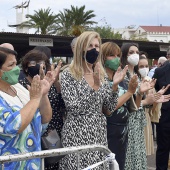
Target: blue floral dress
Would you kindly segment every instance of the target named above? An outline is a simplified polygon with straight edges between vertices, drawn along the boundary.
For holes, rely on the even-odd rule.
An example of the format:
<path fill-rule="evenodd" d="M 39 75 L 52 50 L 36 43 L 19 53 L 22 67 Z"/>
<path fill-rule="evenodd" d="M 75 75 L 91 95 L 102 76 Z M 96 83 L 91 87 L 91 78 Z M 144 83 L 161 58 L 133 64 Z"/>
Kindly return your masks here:
<path fill-rule="evenodd" d="M 18 131 L 21 125 L 21 116 L 20 111 L 25 104 L 29 101 L 29 93 L 22 85 L 18 84 L 12 86 L 17 90 L 17 96 L 13 97 L 1 91 L 0 92 L 0 156 L 5 155 L 18 154 L 32 152 L 41 150 L 41 134 L 42 130 L 41 117 L 40 112 L 37 110 L 31 122 L 22 133 L 18 134 Z M 21 161 L 15 162 L 5 163 L 5 170 L 29 170 L 40 170 L 41 168 L 41 160 L 39 159 L 30 159 L 32 160 Z M 48 124 L 44 124 L 43 128 L 46 128 Z M 0 169 L 2 168 L 0 165 Z"/>

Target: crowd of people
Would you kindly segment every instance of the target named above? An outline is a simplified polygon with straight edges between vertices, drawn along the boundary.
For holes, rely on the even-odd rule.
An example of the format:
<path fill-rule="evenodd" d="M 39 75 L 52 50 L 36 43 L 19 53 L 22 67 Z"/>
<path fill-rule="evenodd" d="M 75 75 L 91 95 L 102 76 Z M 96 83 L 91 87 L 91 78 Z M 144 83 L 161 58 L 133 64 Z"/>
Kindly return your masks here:
<path fill-rule="evenodd" d="M 0 45 L 0 116 L 1 120 L 0 125 L 0 141 L 1 155 L 20 154 L 28 152 L 41 151 L 41 136 L 46 136 L 55 129 L 61 139 L 63 147 L 68 147 L 97 144 L 106 146 L 115 154 L 120 170 L 147 170 L 147 155 L 154 154 L 154 148 L 152 122 L 153 117 L 158 117 L 157 124 L 157 142 L 158 146 L 156 154 L 156 170 L 167 170 L 170 148 L 170 117 L 169 113 L 170 103 L 170 88 L 169 90 L 170 79 L 168 75 L 170 67 L 169 57 L 170 49 L 167 53 L 167 57 L 162 57 L 158 60 L 158 64 L 153 73 L 153 78 L 148 76 L 149 70 L 149 66 L 147 53 L 140 50 L 137 44 L 133 43 L 124 43 L 121 48 L 116 43 L 108 42 L 102 44 L 100 36 L 97 32 L 89 31 L 85 31 L 78 37 L 73 39 L 71 45 L 73 52 L 73 59 L 71 63 L 63 67 L 60 60 L 56 67 L 50 63 L 51 52 L 48 47 L 36 47 L 30 51 L 23 57 L 21 62 L 22 72 L 17 65 L 17 53 L 11 44 L 5 43 Z M 45 163 L 45 169 L 50 170 L 73 170 L 78 168 L 76 154 L 72 153 L 65 156 L 58 162 L 50 164 Z M 99 151 L 93 151 L 80 154 L 79 163 L 79 168 L 83 169 L 89 166 L 105 159 L 106 155 Z M 18 170 L 35 169 L 37 170 L 42 168 L 42 163 L 40 158 L 16 162 L 5 163 L 5 169 L 14 169 Z M 108 161 L 95 168 L 95 170 L 105 170 L 109 169 Z"/>

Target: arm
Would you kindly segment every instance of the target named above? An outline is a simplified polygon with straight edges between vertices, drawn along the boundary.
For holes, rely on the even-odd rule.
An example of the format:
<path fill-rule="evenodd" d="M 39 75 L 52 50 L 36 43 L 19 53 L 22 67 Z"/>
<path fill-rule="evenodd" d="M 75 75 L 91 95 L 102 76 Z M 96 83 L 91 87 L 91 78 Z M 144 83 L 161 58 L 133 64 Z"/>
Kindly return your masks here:
<path fill-rule="evenodd" d="M 54 82 L 55 79 L 53 73 L 49 71 L 45 76 L 43 80 L 40 81 L 41 87 L 42 99 L 41 97 L 40 105 L 39 107 L 42 118 L 42 124 L 48 123 L 51 119 L 52 115 L 52 110 L 50 102 L 48 97 L 48 93 L 50 89 L 50 88 Z"/>
<path fill-rule="evenodd" d="M 39 76 L 35 76 L 33 79 L 33 81 L 32 86 L 28 89 L 30 89 L 30 99 L 26 105 L 22 108 L 18 107 L 17 108 L 11 105 L 10 107 L 6 104 L 7 105 L 3 104 L 6 102 L 2 102 L 0 103 L 3 110 L 0 114 L 1 118 L 1 120 L 3 119 L 3 121 L 1 121 L 2 125 L 1 123 L 0 127 L 5 129 L 2 131 L 6 134 L 16 135 L 18 133 L 22 133 L 28 125 L 29 125 L 38 109 L 41 99 L 42 95 L 41 93 L 40 78 Z M 24 93 L 27 91 L 21 91 Z M 1 101 L 3 101 L 2 99 Z"/>
<path fill-rule="evenodd" d="M 119 109 L 122 105 L 128 101 L 133 94 L 134 93 L 132 93 L 128 91 L 127 92 L 118 98 L 118 103 L 115 110 Z"/>
<path fill-rule="evenodd" d="M 32 120 L 35 113 L 38 107 L 39 107 L 42 118 L 42 123 L 44 124 L 50 121 L 52 116 L 52 111 L 50 103 L 47 95 L 51 85 L 53 82 L 53 76 L 49 73 L 47 73 L 43 80 L 40 80 L 40 76 L 34 76 L 33 80 L 32 81 L 30 89 L 29 87 L 30 95 L 30 99 L 31 105 L 28 101 L 28 104 L 23 107 L 20 112 L 21 114 L 21 121 L 22 119 L 21 127 L 18 133 L 21 133 L 28 125 Z M 29 114 L 29 119 L 28 117 Z M 33 99 L 33 103 L 32 101 Z"/>
<path fill-rule="evenodd" d="M 21 118 L 21 125 L 19 129 L 18 133 L 20 133 L 29 125 L 33 118 L 35 113 L 36 113 L 37 110 L 40 105 L 41 100 L 43 92 L 42 89 L 43 89 L 42 86 L 40 79 L 40 76 L 36 75 L 38 76 L 34 76 L 33 81 L 32 79 L 31 87 L 29 87 L 30 97 L 30 101 L 20 110 Z"/>
<path fill-rule="evenodd" d="M 0 125 L 1 129 L 2 129 L 0 133 L 12 136 L 16 136 L 17 133 L 22 133 L 22 132 L 28 125 L 31 121 L 34 116 L 35 112 L 36 112 L 39 105 L 39 101 L 35 99 L 30 100 L 25 106 L 23 109 L 19 110 L 19 108 L 13 108 L 13 106 L 11 106 L 7 105 L 5 101 L 0 96 L 0 108 L 1 106 L 0 117 L 1 121 Z"/>
<path fill-rule="evenodd" d="M 142 80 L 140 84 L 140 86 L 137 91 L 136 99 L 136 103 L 137 107 L 139 107 L 141 103 L 142 98 L 145 92 L 146 94 L 149 90 L 154 88 L 156 81 L 156 79 L 152 79 L 151 81 L 146 80 Z"/>
<path fill-rule="evenodd" d="M 51 119 L 52 115 L 52 110 L 51 105 L 49 101 L 48 95 L 44 95 L 41 100 L 40 105 L 39 107 L 42 118 L 42 124 L 48 123 Z"/>
<path fill-rule="evenodd" d="M 55 86 L 58 93 L 61 93 L 60 82 L 59 83 L 60 71 L 62 63 L 60 60 L 56 68 L 54 68 L 54 65 L 51 65 L 51 71 L 52 71 L 55 78 L 54 85 Z"/>
<path fill-rule="evenodd" d="M 116 109 L 120 108 L 125 102 L 131 98 L 129 97 L 132 97 L 135 92 L 138 85 L 137 77 L 138 79 L 137 75 L 133 75 L 130 80 L 128 85 L 128 89 L 126 93 L 119 97 L 118 101 L 118 105 L 117 105 Z"/>
<path fill-rule="evenodd" d="M 148 106 L 153 105 L 156 101 L 160 99 L 162 95 L 161 93 L 155 93 L 155 89 L 154 88 L 150 90 L 149 90 L 146 95 L 145 99 L 141 101 L 143 106 L 147 106 L 148 104 Z M 165 89 L 161 90 L 164 91 L 164 90 Z"/>
<path fill-rule="evenodd" d="M 144 106 L 149 105 L 146 99 L 141 101 L 143 107 Z"/>
<path fill-rule="evenodd" d="M 60 85 L 59 80 L 56 79 L 54 82 L 54 85 L 58 93 L 61 93 L 61 89 Z"/>
<path fill-rule="evenodd" d="M 112 88 L 111 90 L 109 86 L 106 87 L 106 89 L 111 91 L 112 94 L 110 94 L 108 93 L 105 101 L 104 102 L 103 108 L 103 112 L 108 115 L 111 115 L 112 112 L 122 106 L 124 101 L 126 100 L 126 102 L 129 98 L 128 99 L 125 97 L 129 96 L 129 93 L 128 93 L 123 97 L 120 98 L 119 103 L 118 102 L 118 84 L 122 81 L 123 81 L 124 78 L 128 69 L 128 66 L 125 66 L 125 68 L 123 70 L 119 67 L 114 75 L 113 79 L 113 83 Z"/>
<path fill-rule="evenodd" d="M 112 87 L 111 89 L 110 87 L 107 83 L 105 86 L 105 97 L 103 103 L 103 113 L 104 113 L 109 116 L 113 115 L 112 114 L 115 110 L 117 106 L 118 100 L 118 91 L 114 91 Z"/>
<path fill-rule="evenodd" d="M 142 100 L 143 95 L 144 94 L 138 91 L 137 93 L 135 102 L 137 107 L 139 108 Z"/>
<path fill-rule="evenodd" d="M 123 104 L 127 102 L 128 99 L 129 101 L 129 99 L 133 94 L 129 92 L 127 92 L 118 98 L 118 102 L 116 107 L 115 110 L 119 109 Z M 112 115 L 111 111 L 107 110 L 109 109 L 103 108 L 102 110 L 105 115 L 110 116 Z"/>
<path fill-rule="evenodd" d="M 40 98 L 38 99 L 31 99 L 20 111 L 21 119 L 21 123 L 20 127 L 18 131 L 19 134 L 23 132 L 28 125 L 29 125 L 33 118 L 35 113 L 36 113 L 37 110 L 39 106 L 40 102 Z"/>

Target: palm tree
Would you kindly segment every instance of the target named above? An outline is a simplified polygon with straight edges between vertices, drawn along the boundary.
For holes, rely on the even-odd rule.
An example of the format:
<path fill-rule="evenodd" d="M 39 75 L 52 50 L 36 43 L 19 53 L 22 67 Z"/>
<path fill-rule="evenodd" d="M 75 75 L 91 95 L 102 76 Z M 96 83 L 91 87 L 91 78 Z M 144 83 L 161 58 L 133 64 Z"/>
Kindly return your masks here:
<path fill-rule="evenodd" d="M 56 23 L 57 17 L 57 15 L 54 15 L 50 8 L 46 8 L 48 9 L 43 9 L 37 10 L 39 11 L 34 10 L 35 14 L 33 15 L 29 15 L 29 14 L 25 17 L 29 18 L 29 20 L 25 22 L 21 23 L 21 27 L 27 26 L 27 27 L 31 28 L 35 28 L 36 30 L 35 34 L 36 33 L 40 33 L 39 32 L 42 34 L 48 34 L 51 30 L 50 26 L 51 27 L 53 28 Z"/>
<path fill-rule="evenodd" d="M 72 23 L 71 19 L 70 15 L 71 16 L 68 12 L 68 11 L 65 10 L 64 12 L 59 11 L 59 14 L 57 16 L 56 26 L 55 24 L 52 28 L 53 32 L 52 30 L 53 35 L 54 33 L 56 34 L 63 35 L 65 36 L 70 35 L 70 27 Z"/>
<path fill-rule="evenodd" d="M 91 25 L 96 24 L 96 22 L 91 20 L 93 18 L 97 15 L 93 14 L 94 11 L 93 10 L 89 10 L 85 12 L 85 5 L 80 7 L 81 8 L 75 7 L 71 5 L 71 9 L 64 9 L 64 12 L 59 11 L 61 12 L 58 15 L 58 25 L 56 29 L 57 30 L 58 30 L 61 35 L 65 35 L 64 34 L 77 36 L 81 34 L 83 31 L 88 29 Z"/>
<path fill-rule="evenodd" d="M 97 15 L 93 14 L 94 11 L 93 10 L 89 10 L 85 12 L 84 9 L 85 11 L 85 5 L 79 8 L 77 7 L 75 7 L 71 5 L 71 9 L 70 12 L 72 13 L 73 23 L 75 25 L 81 25 L 85 27 L 93 24 L 97 24 L 96 23 L 95 21 L 91 21 L 90 19 L 95 17 Z"/>

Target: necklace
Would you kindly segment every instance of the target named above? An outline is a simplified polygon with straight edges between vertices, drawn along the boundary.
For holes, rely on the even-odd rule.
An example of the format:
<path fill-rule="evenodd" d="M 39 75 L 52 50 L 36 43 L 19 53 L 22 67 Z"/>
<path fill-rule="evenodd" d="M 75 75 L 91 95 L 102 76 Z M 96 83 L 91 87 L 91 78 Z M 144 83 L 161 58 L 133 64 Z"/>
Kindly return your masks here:
<path fill-rule="evenodd" d="M 15 90 L 10 86 L 10 88 L 12 91 L 16 96 L 23 105 L 24 105 L 24 104 L 18 95 L 17 96 L 17 91 Z"/>

